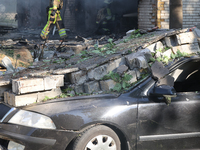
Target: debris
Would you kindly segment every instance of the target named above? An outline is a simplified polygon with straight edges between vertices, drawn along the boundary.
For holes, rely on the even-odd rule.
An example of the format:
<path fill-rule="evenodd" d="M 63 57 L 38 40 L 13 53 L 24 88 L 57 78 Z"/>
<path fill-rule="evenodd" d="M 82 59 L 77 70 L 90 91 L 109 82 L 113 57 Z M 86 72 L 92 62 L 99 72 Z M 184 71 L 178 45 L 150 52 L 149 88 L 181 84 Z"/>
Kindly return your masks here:
<path fill-rule="evenodd" d="M 12 72 L 16 71 L 15 70 L 10 59 L 6 56 L 5 56 L 2 61 L 2 64 L 6 67 L 7 71 Z"/>

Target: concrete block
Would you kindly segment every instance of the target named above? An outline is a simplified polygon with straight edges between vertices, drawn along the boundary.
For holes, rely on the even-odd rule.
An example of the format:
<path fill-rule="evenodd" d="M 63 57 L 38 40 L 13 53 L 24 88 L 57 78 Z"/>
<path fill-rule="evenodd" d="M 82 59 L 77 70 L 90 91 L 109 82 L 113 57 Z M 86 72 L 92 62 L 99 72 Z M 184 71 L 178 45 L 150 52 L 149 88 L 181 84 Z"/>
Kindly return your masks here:
<path fill-rule="evenodd" d="M 197 43 L 197 41 L 198 43 L 197 38 L 194 32 L 185 32 L 187 33 L 182 33 L 178 35 L 177 34 L 178 39 L 178 43 L 179 45 L 186 44 Z"/>
<path fill-rule="evenodd" d="M 120 76 L 121 75 L 128 70 L 128 67 L 126 65 L 123 65 L 119 66 L 116 70 L 116 74 L 117 72 Z"/>
<path fill-rule="evenodd" d="M 74 89 L 77 94 L 81 93 L 85 93 L 84 92 L 83 84 L 81 85 L 76 85 L 74 88 Z"/>
<path fill-rule="evenodd" d="M 12 82 L 11 79 L 3 79 L 3 77 L 0 77 L 0 86 L 9 85 L 10 83 L 10 86 Z"/>
<path fill-rule="evenodd" d="M 155 53 L 156 47 L 156 43 L 154 43 L 152 44 L 147 47 L 145 48 L 151 51 L 149 52 Z"/>
<path fill-rule="evenodd" d="M 164 40 L 166 44 L 167 47 L 171 47 L 178 46 L 178 41 L 177 36 L 171 36 L 169 37 L 165 37 Z"/>
<path fill-rule="evenodd" d="M 64 75 L 51 75 L 53 76 L 49 76 L 44 78 L 44 90 L 48 90 L 58 87 L 60 87 L 64 86 Z"/>
<path fill-rule="evenodd" d="M 28 79 L 30 78 L 22 79 L 16 79 L 12 80 L 12 89 L 13 93 L 18 94 L 22 94 L 35 92 L 40 91 L 49 90 L 58 87 L 64 86 L 64 75 L 53 75 L 51 76 L 50 76 L 42 78 L 34 78 Z"/>
<path fill-rule="evenodd" d="M 145 56 L 145 57 L 148 63 L 151 57 L 152 57 L 151 52 L 149 49 L 146 48 L 141 50 L 140 49 L 139 53 Z"/>
<path fill-rule="evenodd" d="M 200 29 L 196 28 L 195 27 L 194 32 L 195 32 L 197 37 L 200 38 Z"/>
<path fill-rule="evenodd" d="M 161 49 L 165 48 L 164 47 L 162 42 L 161 41 L 157 41 L 159 42 L 156 42 L 155 48 L 156 50 Z"/>
<path fill-rule="evenodd" d="M 114 88 L 114 87 L 116 84 L 117 83 L 113 80 L 109 79 L 109 80 L 100 81 L 100 86 L 102 91 L 109 91 Z"/>
<path fill-rule="evenodd" d="M 178 50 L 181 51 L 182 51 L 182 46 L 174 46 L 176 47 L 172 47 L 173 54 L 174 52 L 175 54 Z"/>
<path fill-rule="evenodd" d="M 181 52 L 184 52 L 188 54 L 196 53 L 200 51 L 198 43 L 195 43 L 191 44 L 181 45 L 182 49 Z"/>
<path fill-rule="evenodd" d="M 107 67 L 107 72 L 114 71 L 116 70 L 116 68 L 122 65 L 126 65 L 126 61 L 124 57 L 117 59 L 109 63 Z"/>
<path fill-rule="evenodd" d="M 144 55 L 143 55 L 139 53 L 133 53 L 129 55 L 128 55 L 125 57 L 128 65 L 131 70 L 135 68 L 146 68 L 148 67 L 148 63 Z"/>
<path fill-rule="evenodd" d="M 137 74 L 135 70 L 131 70 L 127 72 L 127 74 L 132 75 L 132 79 L 128 82 L 133 83 L 137 81 Z"/>
<path fill-rule="evenodd" d="M 108 73 L 107 68 L 108 68 L 108 64 L 107 64 L 100 66 L 89 71 L 88 74 L 88 78 L 91 80 L 100 80 L 102 78 Z"/>
<path fill-rule="evenodd" d="M 31 104 L 38 102 L 41 102 L 47 95 L 49 98 L 53 98 L 60 95 L 62 93 L 60 89 L 61 88 L 55 88 L 57 89 L 53 89 L 50 91 L 41 92 L 28 94 L 22 95 L 17 95 L 13 93 L 9 92 L 4 92 L 4 101 L 10 105 L 17 107 L 19 106 L 23 106 Z"/>
<path fill-rule="evenodd" d="M 50 98 L 54 98 L 62 94 L 62 92 L 60 88 L 58 87 L 59 88 L 55 88 L 50 91 L 40 92 L 37 93 L 37 101 L 35 102 L 40 102 L 44 100 L 46 96 Z"/>
<path fill-rule="evenodd" d="M 70 81 L 71 83 L 79 85 L 82 84 L 88 80 L 88 78 L 86 72 L 87 71 L 79 71 L 77 72 L 72 73 L 69 75 Z"/>
<path fill-rule="evenodd" d="M 84 82 L 84 86 L 85 92 L 90 94 L 93 93 L 100 91 L 100 89 L 99 82 L 97 81 L 93 81 L 85 83 Z"/>
<path fill-rule="evenodd" d="M 17 94 L 32 93 L 30 92 L 43 91 L 44 89 L 44 82 L 43 78 L 34 78 L 30 79 L 16 79 L 12 80 L 12 89 L 13 93 Z"/>
<path fill-rule="evenodd" d="M 164 53 L 161 55 L 166 56 L 169 58 L 171 57 L 172 51 L 171 49 L 166 50 L 168 51 L 162 52 Z"/>

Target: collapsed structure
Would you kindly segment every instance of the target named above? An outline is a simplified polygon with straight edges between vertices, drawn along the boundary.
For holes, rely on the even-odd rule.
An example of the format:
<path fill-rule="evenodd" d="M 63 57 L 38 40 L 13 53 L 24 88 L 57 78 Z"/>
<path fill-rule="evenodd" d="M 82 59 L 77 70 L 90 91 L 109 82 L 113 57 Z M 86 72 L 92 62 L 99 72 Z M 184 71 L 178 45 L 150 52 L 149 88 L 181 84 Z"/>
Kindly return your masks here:
<path fill-rule="evenodd" d="M 149 64 L 156 60 L 165 62 L 167 64 L 175 59 L 177 54 L 182 57 L 200 53 L 199 52 L 199 45 L 198 41 L 199 33 L 199 29 L 195 27 L 194 31 L 189 31 L 188 29 L 178 30 L 158 30 L 154 32 L 149 32 L 143 35 L 139 32 L 131 31 L 124 37 L 114 42 L 109 38 L 109 43 L 102 45 L 94 44 L 98 41 L 86 40 L 80 45 L 74 45 L 69 42 L 63 43 L 67 45 L 59 52 L 54 51 L 54 58 L 56 54 L 56 59 L 50 58 L 52 59 L 46 58 L 32 66 L 15 74 L 8 74 L 0 76 L 0 95 L 6 103 L 15 106 L 20 106 L 43 101 L 44 100 L 55 98 L 63 94 L 59 87 L 62 87 L 68 96 L 75 96 L 86 94 L 93 94 L 108 93 L 114 91 L 119 93 L 133 85 L 143 78 L 143 76 L 149 73 Z M 112 77 L 104 78 L 107 74 L 117 73 L 122 80 L 126 75 L 130 75 L 131 77 L 128 81 L 129 85 L 122 85 L 121 81 L 113 79 Z"/>

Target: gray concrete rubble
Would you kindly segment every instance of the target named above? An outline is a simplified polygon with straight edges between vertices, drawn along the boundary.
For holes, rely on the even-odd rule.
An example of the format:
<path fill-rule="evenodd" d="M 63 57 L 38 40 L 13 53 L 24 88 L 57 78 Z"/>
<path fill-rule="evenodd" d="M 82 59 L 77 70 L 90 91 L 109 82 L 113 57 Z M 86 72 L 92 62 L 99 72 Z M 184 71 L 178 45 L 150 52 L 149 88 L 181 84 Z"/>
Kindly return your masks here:
<path fill-rule="evenodd" d="M 157 61 L 153 64 L 152 60 L 153 59 L 162 59 L 169 58 L 178 52 L 190 54 L 195 54 L 199 53 L 199 39 L 198 35 L 200 35 L 198 29 L 195 29 L 195 31 L 187 32 L 188 30 L 184 29 L 182 30 L 172 30 L 158 31 L 146 34 L 138 38 L 131 38 L 133 31 L 128 32 L 126 36 L 114 42 L 116 44 L 111 49 L 106 51 L 106 53 L 98 47 L 92 49 L 91 42 L 94 46 L 96 42 L 93 40 L 88 40 L 84 39 L 84 41 L 75 43 L 75 45 L 69 42 L 65 42 L 66 45 L 58 51 L 51 51 L 56 47 L 52 47 L 55 43 L 53 42 L 60 43 L 57 41 L 49 41 L 48 46 L 51 50 L 45 52 L 44 59 L 38 62 L 34 62 L 31 67 L 20 71 L 16 75 L 12 75 L 8 79 L 4 74 L 0 74 L 0 97 L 4 98 L 4 101 L 9 104 L 15 106 L 20 106 L 43 101 L 45 96 L 52 97 L 58 96 L 62 93 L 60 88 L 70 88 L 69 93 L 67 94 L 73 95 L 86 93 L 89 94 L 94 94 L 103 92 L 106 93 L 112 90 L 118 82 L 110 78 L 104 79 L 105 75 L 112 73 L 117 73 L 120 77 L 124 77 L 126 75 L 131 75 L 131 79 L 128 83 L 132 85 L 142 79 L 142 76 L 152 71 L 154 77 L 162 80 L 157 84 L 167 83 L 171 84 L 173 82 L 170 78 L 162 78 L 170 71 L 165 68 L 163 64 Z M 3 65 L 9 70 L 14 70 L 10 63 L 4 63 Z M 150 64 L 154 65 L 150 69 Z M 112 52 L 114 48 L 116 52 Z M 12 40 L 8 41 L 12 43 Z"/>

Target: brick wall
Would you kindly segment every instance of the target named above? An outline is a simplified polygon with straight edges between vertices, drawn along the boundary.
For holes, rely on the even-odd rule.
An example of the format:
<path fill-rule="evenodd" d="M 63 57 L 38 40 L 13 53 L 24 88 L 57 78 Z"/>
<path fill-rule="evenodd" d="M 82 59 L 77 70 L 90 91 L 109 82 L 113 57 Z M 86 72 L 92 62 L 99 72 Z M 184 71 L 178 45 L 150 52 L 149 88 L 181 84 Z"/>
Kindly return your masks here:
<path fill-rule="evenodd" d="M 138 28 L 140 29 L 151 28 L 155 26 L 156 22 L 156 10 L 157 12 L 156 0 L 141 0 L 139 1 L 138 10 Z"/>
<path fill-rule="evenodd" d="M 193 0 L 187 1 L 189 0 L 183 0 L 183 28 L 188 28 L 192 27 L 198 23 L 200 22 L 200 14 L 199 16 L 200 10 L 200 0 Z"/>
<path fill-rule="evenodd" d="M 162 29 L 169 29 L 169 16 L 170 12 L 169 9 L 170 11 L 169 6 L 169 1 L 171 0 L 157 0 L 157 26 Z"/>
<path fill-rule="evenodd" d="M 141 0 L 139 1 L 138 14 L 138 28 L 141 29 L 151 28 L 157 26 L 160 28 L 165 29 L 169 29 L 169 1 L 171 0 Z"/>

